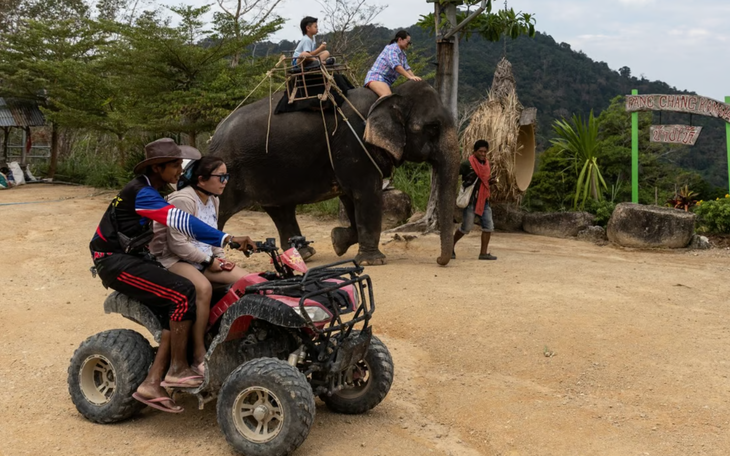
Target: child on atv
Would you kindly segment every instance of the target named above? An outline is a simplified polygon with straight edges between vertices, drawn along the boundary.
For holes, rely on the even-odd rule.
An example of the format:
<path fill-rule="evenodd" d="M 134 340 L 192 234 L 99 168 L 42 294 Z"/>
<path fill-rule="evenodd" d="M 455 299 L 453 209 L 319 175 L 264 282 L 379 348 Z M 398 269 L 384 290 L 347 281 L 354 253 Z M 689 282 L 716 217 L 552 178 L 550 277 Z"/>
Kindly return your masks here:
<path fill-rule="evenodd" d="M 161 267 L 148 252 L 147 247 L 152 238 L 152 220 L 174 228 L 201 242 L 221 248 L 231 242 L 238 242 L 243 250 L 256 247 L 247 236 L 234 237 L 218 230 L 167 203 L 158 192 L 169 184 L 175 184 L 181 175 L 183 159 L 200 159 L 201 153 L 193 147 L 176 145 L 171 139 L 162 138 L 145 146 L 146 159 L 135 166 L 134 171 L 138 176 L 127 184 L 109 206 L 102 218 L 90 243 L 90 248 L 95 268 L 105 287 L 114 289 L 148 306 L 159 317 L 164 329 L 158 350 L 147 377 L 134 394 L 134 398 L 154 408 L 175 414 L 183 411 L 168 395 L 163 387 L 196 387 L 202 383 L 202 377 L 191 368 L 187 360 L 187 344 L 191 326 L 196 315 L 196 301 L 195 288 L 190 281 Z"/>
<path fill-rule="evenodd" d="M 201 375 L 204 375 L 204 360 L 207 349 L 204 340 L 208 324 L 211 301 L 213 290 L 211 283 L 230 285 L 249 274 L 247 271 L 225 260 L 224 250 L 217 246 L 212 246 L 190 238 L 187 234 L 155 221 L 153 225 L 154 237 L 149 250 L 166 269 L 189 280 L 194 284 L 196 292 L 196 318 L 192 328 L 193 350 L 192 369 Z M 178 190 L 167 197 L 167 201 L 178 209 L 192 215 L 214 228 L 218 226 L 219 197 L 224 190 L 230 177 L 226 165 L 222 159 L 212 156 L 207 156 L 198 161 L 190 164 L 178 186 Z"/>

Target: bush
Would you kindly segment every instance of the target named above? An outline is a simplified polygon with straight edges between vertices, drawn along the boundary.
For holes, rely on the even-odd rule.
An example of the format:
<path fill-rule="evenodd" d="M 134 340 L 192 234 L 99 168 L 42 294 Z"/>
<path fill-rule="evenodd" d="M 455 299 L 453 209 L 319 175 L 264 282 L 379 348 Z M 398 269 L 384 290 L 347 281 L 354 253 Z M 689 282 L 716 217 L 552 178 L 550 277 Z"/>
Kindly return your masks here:
<path fill-rule="evenodd" d="M 426 211 L 431 189 L 431 177 L 432 167 L 426 163 L 413 163 L 407 162 L 395 170 L 392 179 L 393 186 L 397 189 L 409 195 L 412 200 L 413 209 L 416 211 Z"/>
<path fill-rule="evenodd" d="M 606 227 L 609 220 L 616 206 L 616 203 L 604 200 L 602 201 L 597 201 L 589 199 L 586 204 L 585 211 L 595 215 L 595 224 Z"/>
<path fill-rule="evenodd" d="M 697 215 L 699 219 L 699 226 L 698 231 L 710 233 L 730 233 L 730 195 L 725 195 L 725 198 L 719 198 L 709 201 L 699 201 L 693 210 Z"/>

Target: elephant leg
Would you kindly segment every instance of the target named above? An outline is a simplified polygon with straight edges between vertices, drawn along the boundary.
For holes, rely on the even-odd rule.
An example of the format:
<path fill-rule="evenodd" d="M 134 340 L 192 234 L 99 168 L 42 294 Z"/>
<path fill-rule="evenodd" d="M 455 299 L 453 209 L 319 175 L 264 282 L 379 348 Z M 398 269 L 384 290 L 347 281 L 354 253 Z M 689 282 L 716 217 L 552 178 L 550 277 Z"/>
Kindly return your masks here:
<path fill-rule="evenodd" d="M 355 212 L 353 200 L 347 196 L 343 195 L 339 197 L 344 207 L 350 223 L 350 227 L 336 227 L 332 230 L 331 235 L 332 244 L 336 254 L 340 256 L 344 255 L 350 247 L 358 242 L 358 236 Z"/>
<path fill-rule="evenodd" d="M 367 192 L 354 200 L 355 217 L 357 222 L 357 228 L 359 247 L 358 255 L 356 257 L 356 262 L 368 265 L 382 265 L 386 263 L 386 257 L 379 249 L 382 218 L 382 191 Z"/>
<path fill-rule="evenodd" d="M 300 228 L 296 219 L 296 205 L 287 205 L 289 206 L 274 207 L 272 206 L 264 207 L 264 209 L 274 222 L 278 231 L 280 239 L 280 245 L 285 250 L 289 248 L 288 241 L 291 237 L 297 236 L 301 236 Z M 311 257 L 316 253 L 315 249 L 310 246 L 298 250 L 304 260 L 306 260 Z"/>

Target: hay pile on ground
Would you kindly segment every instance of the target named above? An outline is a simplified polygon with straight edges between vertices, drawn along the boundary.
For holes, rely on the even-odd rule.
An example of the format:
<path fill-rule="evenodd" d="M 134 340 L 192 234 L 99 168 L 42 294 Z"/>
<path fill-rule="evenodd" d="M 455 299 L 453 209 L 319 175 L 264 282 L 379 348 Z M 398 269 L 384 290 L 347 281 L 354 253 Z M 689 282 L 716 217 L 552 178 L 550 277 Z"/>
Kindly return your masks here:
<path fill-rule="evenodd" d="M 491 166 L 492 175 L 498 178 L 499 182 L 493 183 L 491 187 L 492 199 L 498 201 L 518 201 L 524 193 L 518 187 L 515 176 L 515 158 L 519 150 L 518 140 L 520 131 L 520 120 L 524 107 L 519 103 L 515 88 L 510 63 L 503 59 L 498 66 L 493 85 L 488 97 L 477 109 L 472 116 L 469 125 L 465 130 L 462 136 L 462 153 L 464 160 L 472 153 L 474 143 L 480 139 L 486 139 L 490 144 L 490 149 L 487 156 Z"/>

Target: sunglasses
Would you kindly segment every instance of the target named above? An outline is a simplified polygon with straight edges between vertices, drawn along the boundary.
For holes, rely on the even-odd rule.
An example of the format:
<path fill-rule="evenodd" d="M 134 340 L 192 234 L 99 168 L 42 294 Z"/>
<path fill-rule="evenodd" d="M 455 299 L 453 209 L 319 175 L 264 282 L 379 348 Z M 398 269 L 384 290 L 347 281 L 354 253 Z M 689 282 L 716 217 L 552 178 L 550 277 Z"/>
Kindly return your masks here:
<path fill-rule="evenodd" d="M 225 183 L 230 180 L 230 175 L 229 173 L 225 173 L 223 174 L 211 174 L 211 178 L 212 177 L 214 176 L 219 177 L 221 183 Z"/>

